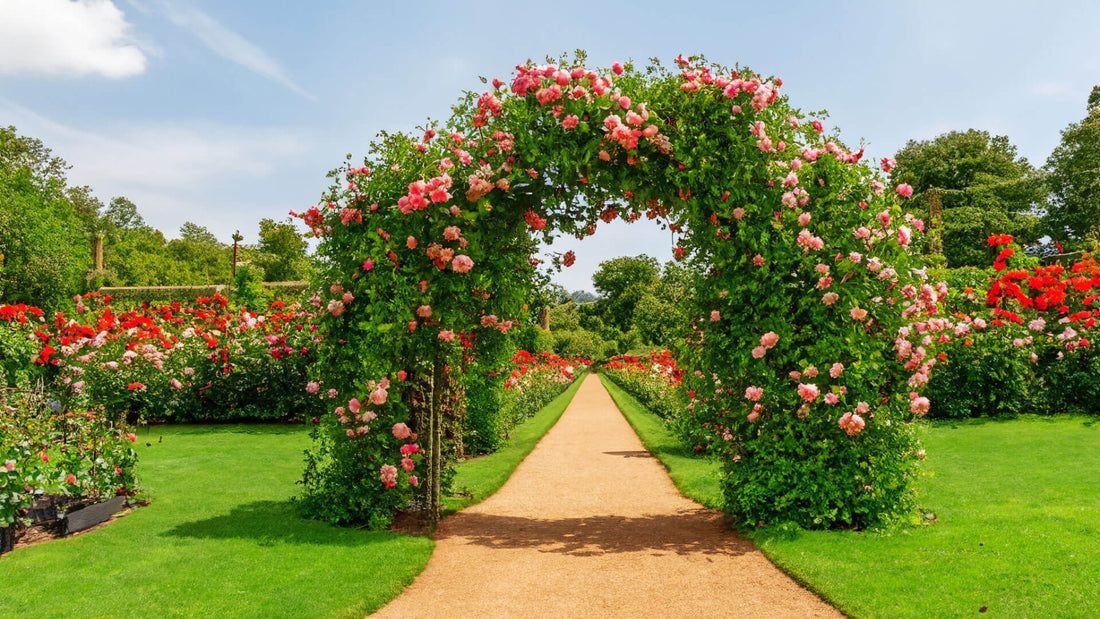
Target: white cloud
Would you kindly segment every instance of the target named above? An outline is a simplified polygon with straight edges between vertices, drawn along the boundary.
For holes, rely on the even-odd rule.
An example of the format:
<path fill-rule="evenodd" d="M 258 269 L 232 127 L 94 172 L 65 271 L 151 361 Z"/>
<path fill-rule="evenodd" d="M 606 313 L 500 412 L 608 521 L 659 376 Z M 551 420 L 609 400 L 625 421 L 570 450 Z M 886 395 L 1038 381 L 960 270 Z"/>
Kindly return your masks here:
<path fill-rule="evenodd" d="M 109 0 L 0 0 L 0 74 L 25 75 L 72 76 L 95 74 L 117 79 L 144 73 L 146 65 L 145 53 L 131 39 L 128 32 L 130 27 L 120 10 Z"/>
<path fill-rule="evenodd" d="M 161 6 L 170 20 L 178 26 L 192 33 L 209 49 L 220 56 L 237 64 L 261 76 L 280 84 L 309 99 L 315 100 L 315 97 L 297 85 L 286 73 L 281 65 L 260 48 L 236 32 L 230 30 L 201 10 L 181 3 L 161 0 Z"/>

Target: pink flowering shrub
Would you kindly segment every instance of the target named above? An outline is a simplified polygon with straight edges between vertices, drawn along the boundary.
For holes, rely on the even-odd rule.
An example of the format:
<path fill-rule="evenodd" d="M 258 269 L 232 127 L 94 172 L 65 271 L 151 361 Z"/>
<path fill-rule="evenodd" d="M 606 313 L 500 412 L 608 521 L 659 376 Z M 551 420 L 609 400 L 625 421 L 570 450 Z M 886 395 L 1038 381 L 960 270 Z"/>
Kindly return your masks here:
<path fill-rule="evenodd" d="M 910 392 L 920 392 L 933 363 L 909 354 L 897 360 L 901 328 L 934 318 L 945 290 L 922 283 L 915 273 L 924 223 L 904 210 L 907 191 L 888 191 L 879 174 L 860 162 L 863 152 L 846 149 L 817 119 L 805 118 L 781 95 L 782 80 L 680 57 L 674 69 L 637 70 L 631 63 L 608 71 L 586 68 L 580 60 L 518 66 L 510 84 L 496 80 L 493 89 L 461 100 L 448 124 L 426 127 L 421 135 L 383 134 L 361 165 L 344 165 L 322 203 L 299 215 L 318 237 L 331 288 L 320 303 L 334 307 L 320 320 L 326 339 L 323 380 L 345 398 L 367 399 L 370 381 L 394 380 L 398 371 L 408 372 L 410 388 L 394 389 L 375 413 L 384 424 L 402 423 L 440 443 L 443 405 L 414 385 L 445 384 L 467 363 L 476 362 L 522 317 L 525 291 L 533 288 L 535 241 L 559 233 L 590 237 L 603 221 L 657 219 L 677 235 L 676 259 L 709 265 L 694 292 L 689 342 L 680 356 L 689 401 L 678 414 L 696 432 L 703 447 L 725 460 L 727 509 L 742 523 L 792 521 L 809 527 L 870 526 L 909 512 L 917 446 L 911 430 Z M 341 520 L 378 522 L 417 493 L 435 503 L 440 484 L 424 474 L 416 487 L 401 480 L 387 488 L 376 467 L 394 463 L 392 436 L 325 423 L 316 448 L 327 463 L 343 459 L 339 484 L 316 467 L 307 471 L 304 488 L 313 505 L 335 505 Z M 454 380 L 442 401 L 461 400 L 461 380 Z M 838 422 L 847 413 L 857 414 L 864 425 Z M 351 292 L 355 300 L 344 305 L 341 291 Z"/>

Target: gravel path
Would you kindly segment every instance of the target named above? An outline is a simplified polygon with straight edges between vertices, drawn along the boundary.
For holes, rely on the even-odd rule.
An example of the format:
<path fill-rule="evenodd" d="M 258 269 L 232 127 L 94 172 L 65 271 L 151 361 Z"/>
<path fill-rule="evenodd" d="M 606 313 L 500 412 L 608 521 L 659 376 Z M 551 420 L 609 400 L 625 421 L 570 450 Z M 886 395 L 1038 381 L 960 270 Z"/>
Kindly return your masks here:
<path fill-rule="evenodd" d="M 658 461 L 644 447 L 597 378 L 589 375 L 561 418 L 496 495 L 444 520 L 436 532 L 437 545 L 425 572 L 402 594 L 374 617 L 686 617 L 838 617 L 842 615 L 773 566 L 753 545 L 725 527 L 722 516 L 681 496 Z"/>

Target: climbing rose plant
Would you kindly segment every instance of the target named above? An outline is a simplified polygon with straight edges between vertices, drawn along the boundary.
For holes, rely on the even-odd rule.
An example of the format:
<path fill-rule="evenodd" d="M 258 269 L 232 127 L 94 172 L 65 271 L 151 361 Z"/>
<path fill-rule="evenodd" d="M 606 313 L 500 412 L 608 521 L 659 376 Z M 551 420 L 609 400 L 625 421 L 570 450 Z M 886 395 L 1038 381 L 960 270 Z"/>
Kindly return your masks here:
<path fill-rule="evenodd" d="M 680 361 L 690 398 L 686 414 L 698 427 L 706 448 L 724 460 L 726 508 L 741 523 L 795 522 L 806 527 L 871 526 L 909 512 L 917 447 L 910 421 L 928 408 L 918 393 L 936 359 L 897 353 L 916 323 L 933 317 L 944 288 L 921 282 L 914 248 L 924 224 L 901 208 L 912 188 L 886 188 L 879 174 L 860 162 L 863 151 L 849 151 L 814 117 L 807 118 L 781 94 L 782 80 L 677 57 L 675 69 L 614 64 L 609 71 L 588 69 L 580 56 L 572 62 L 518 65 L 510 84 L 496 79 L 485 93 L 467 93 L 446 125 L 424 127 L 418 135 L 382 134 L 361 166 L 349 163 L 333 173 L 335 184 L 319 206 L 299 215 L 321 240 L 325 282 L 323 389 L 335 389 L 334 410 L 322 420 L 303 483 L 306 508 L 329 520 L 385 525 L 393 512 L 419 496 L 422 505 L 438 505 L 438 445 L 442 441 L 440 405 L 452 393 L 463 356 L 492 353 L 522 314 L 524 292 L 534 276 L 534 241 L 560 233 L 589 237 L 602 221 L 656 219 L 678 236 L 673 254 L 706 272 L 695 290 L 692 334 Z M 393 470 L 411 443 L 426 458 Z"/>

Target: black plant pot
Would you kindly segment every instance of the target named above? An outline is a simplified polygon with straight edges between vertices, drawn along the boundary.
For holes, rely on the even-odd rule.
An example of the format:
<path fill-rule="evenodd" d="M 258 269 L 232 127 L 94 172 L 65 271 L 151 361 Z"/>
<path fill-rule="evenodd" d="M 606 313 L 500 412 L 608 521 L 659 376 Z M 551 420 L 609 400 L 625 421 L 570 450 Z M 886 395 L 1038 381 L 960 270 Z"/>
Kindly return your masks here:
<path fill-rule="evenodd" d="M 0 527 L 0 555 L 12 551 L 15 543 L 15 538 L 14 527 Z"/>
<path fill-rule="evenodd" d="M 124 509 L 126 504 L 126 498 L 122 496 L 117 496 L 108 500 L 75 510 L 66 513 L 64 517 L 64 535 L 69 535 L 90 528 L 108 520 L 114 515 Z"/>

